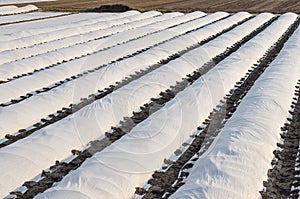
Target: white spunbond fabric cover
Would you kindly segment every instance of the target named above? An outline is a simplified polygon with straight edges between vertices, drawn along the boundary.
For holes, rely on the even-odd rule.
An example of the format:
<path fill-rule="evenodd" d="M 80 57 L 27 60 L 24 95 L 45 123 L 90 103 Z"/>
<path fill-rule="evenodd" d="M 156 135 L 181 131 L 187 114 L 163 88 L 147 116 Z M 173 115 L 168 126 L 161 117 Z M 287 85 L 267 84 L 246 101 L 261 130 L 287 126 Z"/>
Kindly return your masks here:
<path fill-rule="evenodd" d="M 1 29 L 8 25 L 3 25 L 5 24 L 12 23 L 16 23 L 19 25 L 20 21 L 21 22 L 32 20 L 45 20 L 45 18 L 52 17 L 58 17 L 62 15 L 64 15 L 67 13 L 53 12 L 34 12 L 30 13 L 14 15 L 2 16 L 0 18 L 0 25 L 2 25 L 0 29 Z"/>
<path fill-rule="evenodd" d="M 94 68 L 105 63 L 108 63 L 119 57 L 136 52 L 140 49 L 148 48 L 160 42 L 164 42 L 173 38 L 190 30 L 192 30 L 200 26 L 214 21 L 227 15 L 226 13 L 216 13 L 215 15 L 211 15 L 205 18 L 182 24 L 171 29 L 164 30 L 127 43 L 123 45 L 113 47 L 107 50 L 88 56 L 91 58 L 85 58 L 62 64 L 58 70 L 56 67 L 41 72 L 24 78 L 31 78 L 26 84 L 22 84 L 22 87 L 19 87 L 19 91 L 23 87 L 28 87 L 37 86 L 48 80 L 48 81 L 57 82 L 59 77 L 65 77 L 59 80 L 75 75 L 81 71 L 85 71 L 89 68 Z M 27 99 L 19 103 L 9 106 L 0 108 L 0 129 L 2 129 L 2 133 L 14 133 L 20 129 L 28 127 L 42 118 L 36 117 L 33 115 L 40 116 L 40 110 L 37 106 L 39 102 L 30 110 L 32 105 L 26 106 Z M 36 112 L 30 116 L 32 117 L 27 117 L 29 112 L 25 113 L 26 110 L 32 111 Z M 24 112 L 20 112 L 15 109 L 17 106 L 23 109 Z M 196 17 L 197 13 L 191 13 L 189 17 Z M 11 82 L 16 82 L 21 81 L 21 79 L 18 79 Z M 165 21 L 168 21 L 175 19 L 173 18 Z M 175 17 L 182 20 L 181 17 Z M 81 69 L 81 65 L 85 66 Z M 52 70 L 52 74 L 48 72 Z M 35 77 L 37 77 L 37 79 L 31 79 Z M 36 82 L 33 85 L 32 82 Z M 26 105 L 22 105 L 23 102 Z M 45 115 L 42 115 L 43 118 Z M 35 81 L 39 79 L 39 81 Z"/>
<path fill-rule="evenodd" d="M 0 6 L 0 13 L 4 11 L 8 11 L 19 8 L 16 6 Z"/>
<path fill-rule="evenodd" d="M 141 13 L 134 10 L 121 13 L 81 13 L 64 15 L 59 17 L 44 19 L 46 20 L 40 20 L 32 21 L 24 23 L 12 24 L 4 26 L 0 26 L 0 41 L 5 41 L 17 39 L 40 34 L 42 33 L 51 32 L 67 28 L 75 27 L 79 26 L 90 25 L 102 21 L 111 20 L 119 18 L 127 17 L 140 14 Z M 9 18 L 13 17 L 21 19 L 20 14 L 16 16 L 8 16 L 3 18 Z M 29 15 L 28 13 L 23 15 L 25 16 Z M 33 14 L 37 13 L 30 13 L 30 16 Z M 67 14 L 66 12 L 62 14 Z"/>
<path fill-rule="evenodd" d="M 139 124 L 129 133 L 100 152 L 95 154 L 92 158 L 87 159 L 77 170 L 71 172 L 56 186 L 37 196 L 36 198 L 54 198 L 58 199 L 63 198 L 96 198 L 100 196 L 104 198 L 129 198 L 133 196 L 135 187 L 143 185 L 153 172 L 161 167 L 164 158 L 169 157 L 189 136 L 206 117 L 238 80 L 244 76 L 248 69 L 259 60 L 270 47 L 274 44 L 297 17 L 295 14 L 287 14 L 282 16 L 279 20 L 270 25 L 267 29 L 242 46 L 239 50 L 227 58 L 178 95 L 161 109 L 153 114 L 143 122 Z M 254 57 L 248 57 L 249 53 Z M 259 47 L 255 44 L 262 44 Z M 274 31 L 274 35 L 269 34 Z"/>
<path fill-rule="evenodd" d="M 77 26 L 69 28 L 65 28 L 60 30 L 56 30 L 51 32 L 42 33 L 37 35 L 31 35 L 27 37 L 20 38 L 12 40 L 4 41 L 0 41 L 0 50 L 1 52 L 7 50 L 14 50 L 19 48 L 23 48 L 35 45 L 42 43 L 60 39 L 71 36 L 81 34 L 95 30 L 103 29 L 109 27 L 111 27 L 116 25 L 120 25 L 133 21 L 157 16 L 162 14 L 161 13 L 156 11 L 150 11 L 144 13 L 131 16 L 122 18 L 119 18 L 111 20 L 101 21 L 97 23 L 80 26 Z"/>
<path fill-rule="evenodd" d="M 208 150 L 201 156 L 192 169 L 185 183 L 170 199 L 181 198 L 222 198 L 226 199 L 257 198 L 261 198 L 259 191 L 261 191 L 263 186 L 263 182 L 267 177 L 267 171 L 271 167 L 270 163 L 274 156 L 272 152 L 276 148 L 276 144 L 280 139 L 280 130 L 289 114 L 290 106 L 293 100 L 295 86 L 300 76 L 300 50 L 300 29 L 298 29 L 285 45 L 281 52 L 254 85 L 238 107 L 236 111 L 228 121 L 225 126 L 216 138 Z"/>
<path fill-rule="evenodd" d="M 116 24 L 111 22 L 109 26 L 105 28 L 98 23 L 88 26 L 93 26 L 92 28 L 86 27 L 82 27 L 82 31 L 73 30 L 76 32 L 75 35 L 64 37 L 58 40 L 53 40 L 45 43 L 41 43 L 36 45 L 18 49 L 5 51 L 0 53 L 0 64 L 11 62 L 13 62 L 9 64 L 12 65 L 18 60 L 31 57 L 52 51 L 56 51 L 57 54 L 60 49 L 69 47 L 75 45 L 80 45 L 87 42 L 91 45 L 93 40 L 98 40 L 104 37 L 110 36 L 124 31 L 147 25 L 153 23 L 161 21 L 184 14 L 176 12 L 174 13 L 170 13 L 163 15 L 155 17 L 146 16 L 146 18 L 143 14 L 133 17 L 135 18 L 129 17 L 123 18 L 122 20 L 118 19 Z M 68 61 L 68 57 L 65 58 L 65 61 Z M 83 50 L 83 54 L 87 51 Z M 76 56 L 72 57 L 75 58 Z"/>
<path fill-rule="evenodd" d="M 28 137 L 1 149 L 0 150 L 0 161 L 4 163 L 0 165 L 0 172 L 9 166 L 10 170 L 2 173 L 12 181 L 0 187 L 2 188 L 0 192 L 5 195 L 8 191 L 18 186 L 24 181 L 32 178 L 43 169 L 47 168 L 57 159 L 61 160 L 69 156 L 71 149 L 84 147 L 88 142 L 97 138 L 109 130 L 111 126 L 117 125 L 124 116 L 131 116 L 132 112 L 137 110 L 142 105 L 148 102 L 151 97 L 156 97 L 159 93 L 173 85 L 179 80 L 196 69 L 195 67 L 201 67 L 203 63 L 201 59 L 194 59 L 195 55 L 199 54 L 204 49 L 196 49 L 173 61 L 129 84 L 115 91 L 111 94 L 97 101 L 66 118 L 36 132 Z M 227 20 L 232 21 L 235 17 L 238 23 L 237 17 L 233 16 Z M 225 45 L 222 51 L 226 50 Z M 202 58 L 206 59 L 205 54 Z M 250 14 L 244 14 L 245 17 Z M 41 155 L 46 153 L 47 156 Z M 211 35 L 206 35 L 207 38 Z M 238 16 L 243 14 L 236 14 Z M 25 170 L 28 172 L 21 172 Z"/>
<path fill-rule="evenodd" d="M 147 26 L 143 26 L 132 30 L 129 30 L 100 39 L 78 45 L 68 47 L 60 50 L 42 54 L 23 60 L 18 61 L 11 64 L 5 64 L 0 66 L 0 79 L 6 79 L 13 76 L 30 72 L 50 66 L 55 65 L 49 69 L 38 73 L 40 74 L 46 71 L 52 71 L 56 72 L 62 70 L 63 74 L 57 74 L 58 77 L 64 75 L 63 79 L 57 80 L 59 81 L 76 74 L 80 71 L 92 69 L 103 64 L 108 63 L 124 56 L 129 55 L 137 49 L 141 50 L 155 44 L 156 41 L 161 41 L 165 38 L 171 38 L 186 30 L 178 30 L 178 27 L 186 28 L 192 30 L 185 24 L 179 25 L 179 24 L 203 17 L 205 14 L 201 12 L 194 12 L 189 14 L 180 16 L 157 22 Z M 196 24 L 192 24 L 193 21 L 187 24 L 195 28 Z M 65 76 L 66 73 L 74 72 L 69 76 Z M 160 39 L 157 35 L 164 35 L 164 37 Z M 223 13 L 219 13 L 219 16 L 213 15 L 217 18 Z M 69 62 L 60 64 L 65 60 Z"/>
<path fill-rule="evenodd" d="M 29 12 L 33 11 L 38 10 L 38 7 L 34 5 L 29 5 L 22 7 L 18 7 L 17 12 L 16 10 L 16 14 L 27 12 Z"/>
<path fill-rule="evenodd" d="M 133 32 L 137 28 L 138 28 L 152 24 L 158 22 L 183 15 L 182 13 L 171 13 L 163 15 L 154 17 L 139 19 L 137 18 L 130 22 L 119 25 L 117 24 L 111 27 L 105 28 L 100 28 L 99 30 L 89 31 L 83 34 L 78 34 L 68 37 L 63 38 L 45 43 L 40 44 L 32 46 L 11 51 L 5 51 L 0 53 L 0 59 L 3 63 L 12 62 L 8 64 L 11 65 L 15 64 L 19 61 L 24 61 L 24 58 L 32 57 L 43 54 L 49 55 L 56 55 L 62 51 L 65 55 L 66 48 L 77 48 L 79 53 L 68 55 L 67 57 L 61 56 L 60 59 L 67 61 L 71 59 L 85 55 L 88 53 L 92 53 L 91 50 L 96 50 L 98 49 L 92 46 L 98 46 L 104 48 L 118 44 L 115 42 L 111 42 L 111 44 L 106 43 L 99 46 L 100 41 L 97 41 L 105 37 L 109 37 L 115 34 L 120 34 L 126 30 L 128 35 L 129 31 Z M 119 18 L 118 22 L 122 21 Z M 56 64 L 55 62 L 52 64 Z"/>
<path fill-rule="evenodd" d="M 26 5 L 28 6 L 20 7 L 19 8 L 15 6 L 8 6 L 0 7 L 0 16 L 2 15 L 6 15 L 17 14 L 29 12 L 38 10 L 38 7 L 37 7 L 33 5 Z"/>
<path fill-rule="evenodd" d="M 15 6 L 1 6 L 0 9 L 0 15 L 5 15 L 6 13 L 10 13 L 16 10 L 18 8 Z"/>

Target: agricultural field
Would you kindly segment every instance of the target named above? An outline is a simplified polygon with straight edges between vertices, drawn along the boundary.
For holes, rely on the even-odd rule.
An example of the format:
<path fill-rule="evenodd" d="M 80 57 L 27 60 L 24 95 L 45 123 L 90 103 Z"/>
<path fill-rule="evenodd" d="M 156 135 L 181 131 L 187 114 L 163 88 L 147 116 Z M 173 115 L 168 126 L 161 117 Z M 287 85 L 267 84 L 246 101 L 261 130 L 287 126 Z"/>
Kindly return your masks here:
<path fill-rule="evenodd" d="M 149 199 L 156 198 L 300 198 L 300 133 L 300 99 L 300 19 L 298 15 L 290 12 L 279 15 L 268 13 L 251 14 L 247 12 L 228 13 L 221 11 L 207 14 L 201 11 L 187 13 L 177 12 L 164 13 L 157 11 L 142 12 L 135 10 L 117 13 L 32 12 L 36 9 L 17 12 L 20 7 L 6 6 L 0 8 L 5 13 L 0 19 L 0 197 L 5 199 L 20 198 L 54 199 L 121 198 Z"/>

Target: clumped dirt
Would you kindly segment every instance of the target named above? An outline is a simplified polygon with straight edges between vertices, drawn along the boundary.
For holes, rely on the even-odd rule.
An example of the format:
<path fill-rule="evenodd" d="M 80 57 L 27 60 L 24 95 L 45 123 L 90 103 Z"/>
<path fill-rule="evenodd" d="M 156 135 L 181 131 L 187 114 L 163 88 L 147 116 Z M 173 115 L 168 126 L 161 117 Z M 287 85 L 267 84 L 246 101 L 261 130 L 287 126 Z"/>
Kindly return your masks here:
<path fill-rule="evenodd" d="M 159 9 L 166 10 L 187 11 L 200 10 L 205 12 L 209 12 L 224 11 L 231 12 L 246 11 L 254 13 L 267 12 L 280 13 L 289 12 L 293 12 L 300 13 L 300 1 L 296 0 L 212 0 L 169 0 L 156 0 L 148 1 L 126 0 L 59 0 L 51 2 L 47 2 L 33 3 L 37 6 L 43 8 L 92 8 L 101 7 L 99 6 L 104 5 L 121 4 L 126 5 L 134 9 Z"/>

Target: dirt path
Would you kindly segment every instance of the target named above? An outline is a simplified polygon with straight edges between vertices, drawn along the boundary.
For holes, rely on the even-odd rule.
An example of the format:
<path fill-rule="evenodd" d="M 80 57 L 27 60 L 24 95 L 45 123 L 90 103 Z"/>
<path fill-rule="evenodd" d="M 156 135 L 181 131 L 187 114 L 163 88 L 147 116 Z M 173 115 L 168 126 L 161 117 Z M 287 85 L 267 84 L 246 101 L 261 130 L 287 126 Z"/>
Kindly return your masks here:
<path fill-rule="evenodd" d="M 37 6 L 43 8 L 93 8 L 98 7 L 102 5 L 113 4 L 122 4 L 127 5 L 135 9 L 152 9 L 175 10 L 184 11 L 199 10 L 207 12 L 215 12 L 220 10 L 230 12 L 244 11 L 248 11 L 253 13 L 266 12 L 281 13 L 290 11 L 293 12 L 300 13 L 300 2 L 297 0 L 227 0 L 229 1 L 221 0 L 191 0 L 187 1 L 183 0 L 157 0 L 147 1 L 125 0 L 56 0 L 58 1 L 49 2 L 33 3 Z"/>

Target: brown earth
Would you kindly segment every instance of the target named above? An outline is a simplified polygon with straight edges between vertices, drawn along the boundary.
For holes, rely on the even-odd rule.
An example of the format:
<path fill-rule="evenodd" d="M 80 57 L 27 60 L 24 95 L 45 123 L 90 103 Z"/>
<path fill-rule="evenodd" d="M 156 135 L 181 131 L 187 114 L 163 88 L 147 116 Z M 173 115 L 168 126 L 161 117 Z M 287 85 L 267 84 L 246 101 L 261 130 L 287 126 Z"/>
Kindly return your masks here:
<path fill-rule="evenodd" d="M 123 4 L 135 9 L 144 9 L 148 10 L 153 9 L 172 10 L 181 11 L 187 11 L 200 10 L 206 12 L 226 11 L 229 12 L 246 11 L 254 13 L 266 12 L 281 13 L 290 11 L 293 12 L 300 13 L 300 1 L 296 0 L 225 0 L 160 0 L 143 1 L 133 0 L 57 0 L 59 1 L 34 3 L 37 6 L 43 8 L 93 8 L 98 7 L 102 5 L 119 4 Z"/>

